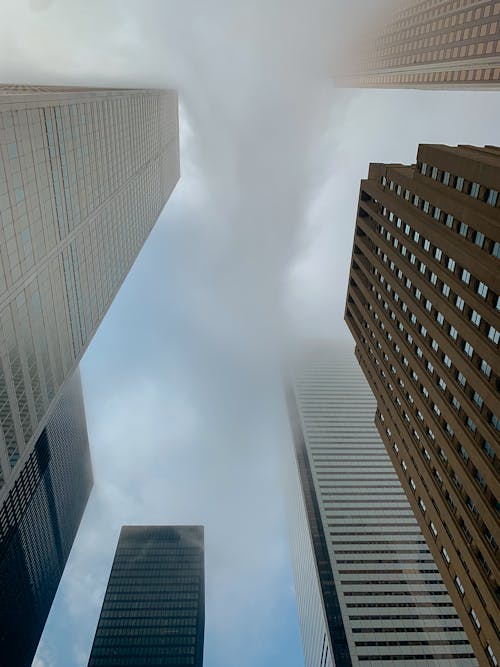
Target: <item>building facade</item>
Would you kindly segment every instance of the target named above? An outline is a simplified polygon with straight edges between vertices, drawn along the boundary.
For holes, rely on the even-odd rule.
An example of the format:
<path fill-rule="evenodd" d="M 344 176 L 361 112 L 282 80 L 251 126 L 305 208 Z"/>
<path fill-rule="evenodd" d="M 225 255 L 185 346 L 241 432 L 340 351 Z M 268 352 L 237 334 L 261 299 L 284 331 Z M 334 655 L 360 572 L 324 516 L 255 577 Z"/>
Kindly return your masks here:
<path fill-rule="evenodd" d="M 0 663 L 7 666 L 30 667 L 84 511 L 93 483 L 89 447 L 80 379 L 78 371 L 65 388 L 64 392 L 14 486 L 10 491 L 0 511 Z"/>
<path fill-rule="evenodd" d="M 287 399 L 293 436 L 296 468 L 304 510 L 290 512 L 292 532 L 302 537 L 292 541 L 292 558 L 306 663 L 306 667 L 343 667 L 381 664 L 463 666 L 477 665 L 472 649 L 387 453 L 373 424 L 373 415 L 376 404 L 369 387 L 355 360 L 352 348 L 344 344 L 316 343 L 304 350 L 289 383 Z M 307 539 L 314 556 L 313 570 L 317 584 L 311 585 L 311 573 L 302 560 Z M 297 525 L 307 519 L 306 529 Z M 298 501 L 291 497 L 291 508 Z M 320 591 L 320 605 L 318 609 L 318 587 Z"/>
<path fill-rule="evenodd" d="M 390 12 L 381 12 L 380 23 L 371 26 L 370 33 L 360 37 L 361 45 L 357 44 L 356 53 L 347 59 L 351 72 L 342 72 L 339 77 L 340 85 L 356 87 L 391 88 L 467 89 L 500 89 L 500 0 L 407 0 L 403 2 L 389 4 Z"/>
<path fill-rule="evenodd" d="M 178 178 L 179 167 L 177 97 L 173 91 L 66 88 L 42 88 L 0 85 L 0 505 L 31 454 L 66 379 L 70 377 L 157 219 Z"/>
<path fill-rule="evenodd" d="M 361 185 L 346 308 L 346 321 L 356 341 L 356 354 L 378 402 L 375 421 L 480 663 L 496 666 L 500 658 L 498 633 L 499 605 L 499 564 L 498 560 L 500 479 L 499 475 L 500 415 L 500 148 L 490 147 L 420 145 L 414 166 L 371 164 L 368 177 Z"/>
<path fill-rule="evenodd" d="M 179 667 L 183 666 L 202 667 L 204 635 L 204 531 L 202 526 L 124 526 L 121 531 L 88 665 L 92 667 L 136 667 L 157 666 Z"/>

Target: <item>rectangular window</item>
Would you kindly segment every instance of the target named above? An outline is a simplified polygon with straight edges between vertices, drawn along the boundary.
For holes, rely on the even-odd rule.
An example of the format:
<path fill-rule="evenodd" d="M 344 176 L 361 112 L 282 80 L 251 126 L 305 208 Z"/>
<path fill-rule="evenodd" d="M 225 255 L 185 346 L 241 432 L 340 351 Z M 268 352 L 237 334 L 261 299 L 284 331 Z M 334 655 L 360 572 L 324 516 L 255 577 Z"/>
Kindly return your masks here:
<path fill-rule="evenodd" d="M 488 286 L 482 282 L 479 282 L 476 288 L 476 291 L 478 295 L 485 299 L 488 293 Z"/>
<path fill-rule="evenodd" d="M 474 243 L 481 248 L 483 248 L 484 247 L 485 235 L 481 233 L 476 231 L 474 238 Z"/>
<path fill-rule="evenodd" d="M 480 189 L 480 185 L 477 183 L 472 183 L 470 187 L 470 191 L 469 193 L 471 197 L 477 198 L 479 194 Z"/>
<path fill-rule="evenodd" d="M 498 193 L 496 190 L 490 189 L 487 196 L 486 203 L 494 207 L 497 205 L 498 197 Z"/>

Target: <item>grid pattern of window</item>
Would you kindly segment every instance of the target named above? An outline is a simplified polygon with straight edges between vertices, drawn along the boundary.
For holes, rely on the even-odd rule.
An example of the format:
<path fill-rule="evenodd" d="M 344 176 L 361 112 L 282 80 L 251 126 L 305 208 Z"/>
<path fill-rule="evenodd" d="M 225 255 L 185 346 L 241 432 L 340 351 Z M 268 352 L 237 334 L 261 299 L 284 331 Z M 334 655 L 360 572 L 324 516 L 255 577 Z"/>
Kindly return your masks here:
<path fill-rule="evenodd" d="M 477 665 L 471 647 L 386 451 L 373 424 L 373 415 L 376 403 L 366 381 L 357 365 L 350 347 L 319 342 L 306 351 L 294 374 L 289 402 L 292 420 L 296 422 L 294 434 L 296 452 L 302 439 L 307 459 L 306 463 L 297 456 L 299 470 L 306 465 L 310 471 L 327 549 L 330 576 L 334 580 L 338 613 L 342 621 L 348 647 L 348 659 L 336 660 L 334 664 L 367 665 L 371 664 L 460 665 Z M 308 516 L 312 541 L 315 536 L 309 512 Z M 319 578 L 326 569 L 318 564 Z M 305 497 L 303 475 L 301 471 L 302 490 Z M 333 649 L 335 659 L 335 637 L 332 637 Z"/>
<path fill-rule="evenodd" d="M 186 666 L 201 667 L 203 659 L 204 619 L 204 547 L 203 526 L 124 526 L 121 532 L 89 660 L 89 667 L 133 667 L 162 666 L 177 667 Z"/>
<path fill-rule="evenodd" d="M 66 378 L 72 373 L 158 217 L 177 180 L 179 172 L 177 99 L 174 91 L 43 88 L 0 86 L 0 503 L 28 458 Z"/>
<path fill-rule="evenodd" d="M 0 652 L 2 664 L 30 667 L 47 617 L 75 537 L 92 485 L 92 474 L 80 379 L 77 372 L 65 388 L 63 395 L 14 486 L 9 493 L 0 511 Z"/>
<path fill-rule="evenodd" d="M 356 64 L 356 71 L 342 78 L 345 84 L 356 87 L 391 88 L 389 87 L 491 89 L 500 87 L 500 0 L 408 0 L 398 9 L 393 11 L 376 33 L 364 40 L 365 48 L 359 49 L 353 60 Z"/>
<path fill-rule="evenodd" d="M 500 322 L 500 211 L 498 193 L 500 189 L 500 149 L 422 145 L 414 167 L 373 165 L 361 188 L 345 317 L 356 341 L 358 358 L 378 401 L 376 423 L 479 659 L 494 665 L 500 652 L 497 623 L 500 614 L 498 549 L 499 529 L 500 357 L 498 353 Z"/>

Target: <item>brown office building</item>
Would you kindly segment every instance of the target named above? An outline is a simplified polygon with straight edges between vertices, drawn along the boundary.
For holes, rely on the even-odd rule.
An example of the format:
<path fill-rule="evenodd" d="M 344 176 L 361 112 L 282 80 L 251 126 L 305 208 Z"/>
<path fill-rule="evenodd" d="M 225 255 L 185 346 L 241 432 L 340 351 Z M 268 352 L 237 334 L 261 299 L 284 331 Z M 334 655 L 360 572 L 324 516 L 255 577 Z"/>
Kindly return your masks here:
<path fill-rule="evenodd" d="M 368 178 L 361 183 L 345 318 L 356 341 L 356 355 L 378 401 L 375 422 L 387 448 L 481 665 L 499 665 L 500 649 L 498 630 L 500 589 L 498 555 L 500 504 L 500 352 L 500 148 L 492 147 L 421 145 L 414 166 L 371 164 Z"/>
<path fill-rule="evenodd" d="M 363 46 L 356 45 L 356 54 L 349 58 L 352 68 L 351 72 L 343 72 L 339 78 L 339 84 L 347 87 L 458 89 L 500 89 L 500 0 L 409 0 L 402 2 L 393 0 L 391 13 L 381 13 L 378 26 L 370 28 L 370 34 L 358 37 Z"/>

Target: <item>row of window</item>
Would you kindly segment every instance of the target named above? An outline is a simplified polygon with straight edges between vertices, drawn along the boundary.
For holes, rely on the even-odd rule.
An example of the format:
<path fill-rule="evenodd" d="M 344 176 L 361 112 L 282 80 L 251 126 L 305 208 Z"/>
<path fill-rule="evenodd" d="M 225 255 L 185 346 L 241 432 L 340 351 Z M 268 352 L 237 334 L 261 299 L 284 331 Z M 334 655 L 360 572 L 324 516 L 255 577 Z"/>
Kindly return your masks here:
<path fill-rule="evenodd" d="M 415 491 L 416 487 L 414 482 L 410 479 L 410 485 L 413 491 Z M 418 435 L 414 429 L 413 428 L 413 433 L 417 440 L 421 440 L 420 439 Z M 469 507 L 475 507 L 469 497 L 468 500 Z M 396 443 L 394 443 L 394 449 L 397 454 L 399 451 L 398 447 Z M 420 505 L 421 509 L 425 514 L 425 507 L 423 504 L 423 500 L 421 504 Z M 406 465 L 403 460 L 402 464 L 403 470 L 406 471 Z M 392 384 L 388 383 L 389 388 L 392 393 L 393 391 Z M 390 430 L 386 429 L 387 434 L 390 438 L 391 435 Z M 428 453 L 427 452 L 427 456 L 426 458 L 428 462 L 430 458 L 430 457 Z M 446 458 L 441 448 L 440 451 L 443 455 L 442 458 Z M 492 545 L 495 549 L 496 545 L 496 544 L 493 540 Z M 400 384 L 404 385 L 401 380 L 399 380 Z M 483 557 L 482 561 L 486 564 L 486 562 Z M 377 358 L 376 360 L 375 358 L 376 363 L 378 362 Z M 478 554 L 478 558 L 480 561 L 479 556 L 479 552 Z M 371 351 L 373 357 L 373 350 L 372 352 Z M 365 342 L 367 343 L 366 340 L 365 338 Z M 477 510 L 476 508 L 476 512 L 477 514 Z M 424 451 L 426 451 L 425 448 Z M 382 419 L 383 421 L 383 416 Z"/>
<path fill-rule="evenodd" d="M 480 632 L 481 626 L 477 615 L 474 609 L 470 606 L 469 614 L 475 625 L 477 632 Z M 443 545 L 440 552 L 447 567 L 449 568 L 451 563 L 451 559 L 445 547 Z M 465 595 L 465 590 L 459 577 L 455 575 L 454 582 L 456 587 L 462 597 Z M 438 531 L 434 523 L 431 520 L 428 525 L 431 532 L 436 541 L 438 536 Z M 418 500 L 418 505 L 423 514 L 426 515 L 426 507 L 423 500 L 419 495 Z M 488 656 L 491 662 L 495 664 L 496 659 L 490 646 L 488 645 L 487 650 Z M 416 493 L 416 484 L 412 478 L 408 477 L 410 487 L 415 495 Z M 399 459 L 399 448 L 396 442 L 392 442 L 394 451 Z M 407 467 L 404 459 L 401 459 L 401 466 L 404 472 L 407 473 Z M 384 417 L 380 412 L 379 416 L 382 422 L 386 421 Z M 391 431 L 387 427 L 386 432 L 391 439 Z"/>
<path fill-rule="evenodd" d="M 495 551 L 498 546 L 491 533 L 486 526 L 483 521 L 479 520 L 479 513 L 476 507 L 468 495 L 464 493 L 464 500 L 471 511 L 478 524 L 481 526 L 486 537 Z M 410 417 L 403 408 L 398 396 L 394 394 L 394 389 L 391 383 L 387 381 L 387 377 L 384 370 L 380 368 L 380 373 L 389 388 L 394 399 L 406 422 L 410 423 Z M 429 401 L 429 393 L 424 385 L 418 385 L 418 377 L 413 369 L 412 376 L 424 397 Z M 480 484 L 482 491 L 486 492 L 486 484 L 484 479 L 477 469 L 473 467 L 476 479 Z M 460 490 L 462 486 L 454 470 L 449 471 L 450 476 L 455 482 L 456 485 Z M 427 436 L 434 445 L 436 439 L 433 431 L 429 428 L 425 428 Z M 415 411 L 413 396 L 407 390 L 404 396 Z M 440 458 L 444 465 L 448 468 L 448 463 L 447 458 L 442 449 L 443 448 L 439 448 Z M 453 438 L 453 428 L 445 421 L 445 430 L 449 437 Z M 383 353 L 379 340 L 375 342 L 376 346 L 383 355 L 384 360 L 388 363 L 389 361 L 387 354 Z M 430 462 L 430 455 L 422 444 L 422 452 L 428 464 Z M 431 401 L 431 405 L 435 413 L 440 416 L 441 412 L 438 406 Z M 413 436 L 420 444 L 420 437 L 417 431 L 412 427 Z M 424 417 L 417 408 L 416 414 L 420 421 L 424 423 Z M 399 378 L 398 383 L 405 392 L 404 382 Z M 440 483 L 442 487 L 442 479 L 435 469 L 434 469 Z M 394 344 L 396 354 L 400 353 L 399 346 Z M 395 375 L 396 371 L 395 367 L 391 365 L 391 373 Z M 468 455 L 464 447 L 460 445 L 459 446 L 465 453 L 468 460 Z M 373 316 L 376 321 L 378 321 L 378 315 L 374 311 Z M 375 358 L 376 365 L 380 367 L 380 362 Z M 372 330 L 371 337 L 376 339 L 374 332 Z M 373 307 L 369 305 L 369 310 L 373 312 Z M 403 364 L 408 367 L 405 363 L 405 357 L 403 357 Z M 492 498 L 494 504 L 497 500 Z M 379 326 L 384 324 L 380 321 Z M 462 459 L 464 455 L 462 452 Z"/>
<path fill-rule="evenodd" d="M 412 324 L 434 352 L 440 357 L 440 362 L 451 370 L 452 364 L 450 357 L 445 353 L 440 353 L 438 342 L 429 335 L 424 325 L 419 323 L 415 314 L 410 311 L 406 303 L 375 268 L 374 274 L 392 297 Z M 377 299 L 381 301 L 385 310 L 399 331 L 404 335 L 404 326 L 386 301 L 377 292 Z M 447 386 L 444 379 L 437 376 L 438 386 L 447 395 L 447 400 L 451 400 L 455 408 L 460 412 L 460 404 L 454 395 L 447 391 Z M 418 358 L 423 359 L 423 350 L 415 343 L 411 332 L 406 332 L 406 341 L 415 351 Z M 475 390 L 471 390 L 471 398 L 478 410 L 483 410 L 484 400 Z M 495 454 L 493 449 L 486 438 L 481 438 L 481 443 L 484 450 L 491 459 L 495 460 Z M 491 367 L 481 358 L 479 367 L 487 377 L 491 377 Z M 376 252 L 394 273 L 396 268 L 393 262 L 388 262 L 387 254 L 380 254 L 381 250 L 377 248 Z M 466 381 L 461 371 L 456 371 L 456 379 L 464 392 Z M 385 325 L 380 321 L 379 326 L 399 354 L 399 346 L 392 343 L 392 336 L 389 332 L 385 332 Z M 488 420 L 496 430 L 499 423 L 497 416 L 492 413 L 488 413 Z M 477 431 L 477 428 L 471 418 L 462 415 L 462 420 L 468 419 L 467 424 L 472 431 L 471 423 Z M 456 341 L 458 334 L 452 325 L 449 329 L 450 336 Z M 436 319 L 440 325 L 444 325 L 444 317 L 437 311 Z M 427 369 L 432 376 L 434 373 L 434 368 L 431 362 L 427 360 Z M 451 427 L 445 423 L 445 428 L 452 438 L 453 434 Z M 439 407 L 431 406 L 439 418 L 440 414 Z M 412 286 L 411 282 L 408 278 L 404 283 L 408 289 Z M 409 361 L 403 356 L 404 367 L 409 368 Z M 401 281 L 404 277 L 399 269 L 396 274 Z M 374 316 L 377 321 L 379 316 L 374 311 Z M 371 303 L 367 307 L 372 310 Z M 429 309 L 426 302 L 426 311 Z M 464 347 L 469 344 L 465 341 Z"/>
<path fill-rule="evenodd" d="M 375 268 L 374 274 L 385 288 L 406 315 L 411 323 L 446 367 L 452 371 L 453 365 L 448 354 L 440 352 L 440 347 L 436 340 L 428 334 L 426 327 L 418 322 L 417 317 L 408 308 L 406 303 Z M 477 426 L 470 416 L 461 409 L 461 404 L 453 393 L 447 389 L 446 381 L 437 375 L 437 385 L 444 393 L 448 402 L 450 401 L 461 417 L 461 421 L 466 424 L 475 436 L 477 430 Z M 377 298 L 397 328 L 406 339 L 411 348 L 415 351 L 418 358 L 423 360 L 423 351 L 415 342 L 410 332 L 404 333 L 405 327 L 378 291 Z M 473 389 L 467 390 L 475 406 L 479 412 L 483 411 L 484 401 L 478 392 Z M 482 435 L 480 439 L 483 450 L 493 462 L 495 459 L 495 452 L 489 442 Z M 459 385 L 461 394 L 465 392 L 467 382 L 465 376 L 459 371 L 455 371 L 455 377 Z M 500 425 L 498 417 L 492 411 L 487 411 L 487 419 L 494 429 L 498 430 Z M 380 321 L 379 326 L 399 355 L 400 351 L 399 345 L 392 343 L 392 334 L 385 331 L 385 325 Z M 480 368 L 489 378 L 491 374 L 491 367 L 484 360 L 480 358 Z M 443 425 L 449 436 L 453 438 L 453 428 L 445 421 Z M 438 418 L 441 416 L 441 410 L 434 402 L 431 406 Z M 432 376 L 434 373 L 434 365 L 427 360 L 427 369 Z M 468 348 L 474 350 L 466 340 L 462 348 L 467 352 Z M 452 338 L 457 335 L 455 327 L 449 327 Z M 405 367 L 409 367 L 409 360 L 403 355 L 402 359 Z M 438 311 L 436 320 L 442 325 L 444 322 L 444 318 L 439 322 L 441 315 Z M 378 321 L 378 314 L 374 311 L 373 317 Z M 387 256 L 383 254 L 382 259 L 387 263 Z M 428 392 L 424 388 L 424 393 L 428 399 Z M 370 303 L 367 309 L 374 310 Z"/>

